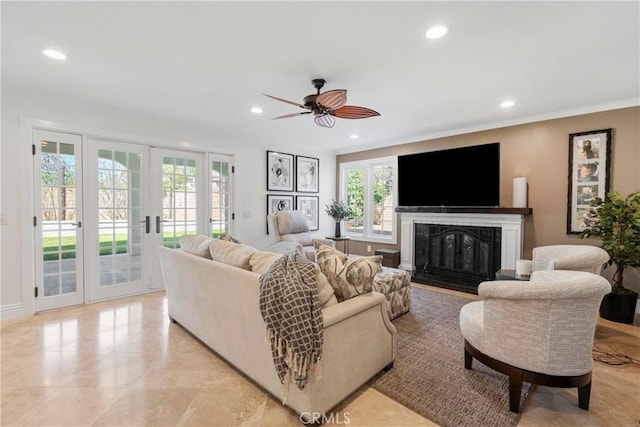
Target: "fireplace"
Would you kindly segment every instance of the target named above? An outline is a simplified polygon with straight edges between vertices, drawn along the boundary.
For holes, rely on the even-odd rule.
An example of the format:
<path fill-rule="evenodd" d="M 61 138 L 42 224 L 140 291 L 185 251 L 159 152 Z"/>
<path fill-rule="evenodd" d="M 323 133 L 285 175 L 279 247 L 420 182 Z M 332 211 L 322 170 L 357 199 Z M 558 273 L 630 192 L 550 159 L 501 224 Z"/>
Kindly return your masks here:
<path fill-rule="evenodd" d="M 413 280 L 421 283 L 432 284 L 436 283 L 440 286 L 471 293 L 477 293 L 477 287 L 480 282 L 494 279 L 496 271 L 500 269 L 501 261 L 500 257 L 501 233 L 501 227 L 487 227 L 429 224 L 423 224 L 417 223 L 414 228 L 415 254 L 414 258 L 416 268 L 413 275 Z"/>
<path fill-rule="evenodd" d="M 515 269 L 515 261 L 523 257 L 524 216 L 532 214 L 531 208 L 459 208 L 437 207 L 399 207 L 395 210 L 401 215 L 401 241 L 400 245 L 401 261 L 399 268 L 411 272 L 414 281 L 477 294 L 477 286 L 481 281 L 494 279 L 497 269 Z M 426 236 L 430 237 L 429 246 L 425 247 L 421 241 Z M 427 254 L 430 260 L 427 266 Z"/>

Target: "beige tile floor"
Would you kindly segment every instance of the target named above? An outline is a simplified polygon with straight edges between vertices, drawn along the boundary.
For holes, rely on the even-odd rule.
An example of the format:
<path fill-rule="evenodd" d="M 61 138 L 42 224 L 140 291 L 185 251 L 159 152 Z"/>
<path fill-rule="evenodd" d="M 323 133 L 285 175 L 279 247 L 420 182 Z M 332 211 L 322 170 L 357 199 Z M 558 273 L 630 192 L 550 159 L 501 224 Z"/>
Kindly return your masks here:
<path fill-rule="evenodd" d="M 1 404 L 0 425 L 5 426 L 227 426 L 236 425 L 259 426 L 300 426 L 297 417 L 208 350 L 180 327 L 169 322 L 164 292 L 156 293 L 41 313 L 28 318 L 5 321 L 1 323 Z M 596 361 L 590 411 L 586 412 L 577 407 L 576 389 L 554 389 L 538 386 L 527 403 L 520 422 L 520 426 L 640 426 L 640 367 L 606 365 Z M 429 426 L 434 424 L 371 388 L 365 386 L 334 410 L 331 424 L 357 426 Z M 635 324 L 629 326 L 599 319 L 597 333 L 599 341 L 640 359 L 640 315 Z M 468 297 L 473 296 L 435 288 L 430 289 Z"/>

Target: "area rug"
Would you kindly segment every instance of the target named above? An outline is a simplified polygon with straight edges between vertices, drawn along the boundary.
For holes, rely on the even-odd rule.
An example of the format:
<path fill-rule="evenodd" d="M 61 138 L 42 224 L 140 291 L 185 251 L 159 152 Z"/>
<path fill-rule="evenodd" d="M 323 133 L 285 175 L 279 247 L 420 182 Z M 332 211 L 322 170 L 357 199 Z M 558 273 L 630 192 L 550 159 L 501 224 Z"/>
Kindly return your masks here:
<path fill-rule="evenodd" d="M 509 427 L 517 425 L 520 415 L 509 412 L 508 376 L 494 371 L 477 361 L 473 360 L 473 370 L 464 370 L 463 338 L 459 328 L 459 312 L 462 306 L 472 300 L 419 287 L 412 286 L 411 311 L 393 320 L 397 333 L 397 356 L 392 369 L 377 376 L 370 382 L 370 386 L 442 427 L 481 426 Z M 525 382 L 521 398 L 521 411 L 532 388 L 531 384 Z"/>

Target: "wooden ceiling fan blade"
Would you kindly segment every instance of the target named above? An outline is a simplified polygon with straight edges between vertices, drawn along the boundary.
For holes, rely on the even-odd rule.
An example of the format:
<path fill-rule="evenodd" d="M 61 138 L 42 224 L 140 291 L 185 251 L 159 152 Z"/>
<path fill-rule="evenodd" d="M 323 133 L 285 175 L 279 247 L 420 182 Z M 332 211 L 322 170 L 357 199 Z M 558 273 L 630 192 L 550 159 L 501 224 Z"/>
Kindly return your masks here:
<path fill-rule="evenodd" d="M 344 106 L 334 111 L 332 111 L 329 113 L 336 116 L 336 117 L 348 119 L 359 119 L 377 116 L 380 116 L 380 113 L 368 108 L 356 106 Z"/>
<path fill-rule="evenodd" d="M 314 120 L 316 124 L 322 127 L 331 128 L 335 125 L 335 119 L 331 116 L 327 114 L 322 114 L 324 115 L 319 115 L 314 117 Z"/>
<path fill-rule="evenodd" d="M 318 95 L 316 98 L 316 103 L 320 105 L 326 109 L 333 110 L 343 107 L 347 100 L 347 91 L 343 89 L 338 90 L 330 90 Z"/>
<path fill-rule="evenodd" d="M 276 117 L 275 116 L 272 120 L 287 118 L 294 117 L 307 114 L 311 114 L 312 112 L 310 111 L 306 111 L 308 112 L 300 112 L 288 114 Z"/>
<path fill-rule="evenodd" d="M 266 94 L 263 93 L 263 95 L 276 100 L 283 102 L 300 107 L 301 108 L 309 108 L 299 103 L 281 98 Z"/>

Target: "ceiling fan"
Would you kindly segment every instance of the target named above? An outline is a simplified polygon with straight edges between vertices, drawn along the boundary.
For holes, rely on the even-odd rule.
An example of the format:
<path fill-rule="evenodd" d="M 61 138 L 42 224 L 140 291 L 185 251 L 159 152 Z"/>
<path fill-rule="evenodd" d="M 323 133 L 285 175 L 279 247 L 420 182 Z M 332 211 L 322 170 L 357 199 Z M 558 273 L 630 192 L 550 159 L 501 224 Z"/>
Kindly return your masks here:
<path fill-rule="evenodd" d="M 330 128 L 334 127 L 336 117 L 347 119 L 360 119 L 381 115 L 374 110 L 363 107 L 345 105 L 347 98 L 347 89 L 330 90 L 320 94 L 320 90 L 326 82 L 324 79 L 313 79 L 312 82 L 318 93 L 309 95 L 303 98 L 303 104 L 266 94 L 264 95 L 273 99 L 294 105 L 310 111 L 287 114 L 273 118 L 274 120 L 299 116 L 309 114 L 313 114 L 315 123 L 320 126 Z"/>

